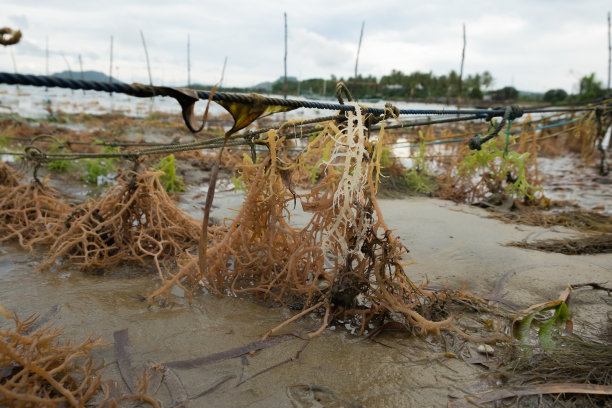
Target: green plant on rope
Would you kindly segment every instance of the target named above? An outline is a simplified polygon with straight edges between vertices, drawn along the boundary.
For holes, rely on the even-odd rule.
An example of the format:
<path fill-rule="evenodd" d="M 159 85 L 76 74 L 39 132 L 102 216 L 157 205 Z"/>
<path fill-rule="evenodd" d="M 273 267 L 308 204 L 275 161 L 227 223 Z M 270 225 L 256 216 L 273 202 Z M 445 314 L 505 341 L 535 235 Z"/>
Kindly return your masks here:
<path fill-rule="evenodd" d="M 482 145 L 482 150 L 471 150 L 458 165 L 458 176 L 464 178 L 471 179 L 475 176 L 482 176 L 478 184 L 486 186 L 486 191 L 481 192 L 495 194 L 504 193 L 518 199 L 533 200 L 536 192 L 543 188 L 531 185 L 527 178 L 527 171 L 531 163 L 529 159 L 530 155 L 528 152 L 520 154 L 516 152 L 508 150 L 509 145 L 516 143 L 517 136 L 512 136 L 508 133 L 500 133 L 501 137 L 497 137 Z"/>
<path fill-rule="evenodd" d="M 11 145 L 11 141 L 8 130 L 6 129 L 4 129 L 0 134 L 0 148 L 2 148 L 4 149 L 10 146 Z"/>
<path fill-rule="evenodd" d="M 115 165 L 119 160 L 118 158 L 107 158 L 101 159 L 95 158 L 97 159 L 84 159 L 82 162 L 82 167 L 84 171 L 83 178 L 84 181 L 89 184 L 97 184 L 100 176 L 106 177 L 110 174 L 114 173 L 118 170 Z M 107 154 L 112 154 L 119 153 L 119 149 L 117 147 L 109 146 L 104 146 L 100 153 Z M 93 144 L 101 144 L 101 141 L 97 141 Z"/>
<path fill-rule="evenodd" d="M 54 160 L 47 163 L 48 170 L 54 172 L 59 173 L 63 173 L 69 171 L 72 167 L 72 162 L 69 160 Z M 65 147 L 61 146 L 56 142 L 54 141 L 49 148 L 49 153 L 67 153 L 69 152 Z"/>
<path fill-rule="evenodd" d="M 176 163 L 175 156 L 172 154 L 164 157 L 154 166 L 154 170 L 161 170 L 164 174 L 159 177 L 160 181 L 166 192 L 170 193 L 183 192 L 185 191 L 185 187 L 182 176 L 176 174 Z"/>
<path fill-rule="evenodd" d="M 323 153 L 321 157 L 315 165 L 309 165 L 307 164 L 304 166 L 307 171 L 310 171 L 311 179 L 311 185 L 317 184 L 316 183 L 322 173 L 321 164 L 329 162 L 331 151 L 332 144 L 327 144 L 324 148 Z"/>
<path fill-rule="evenodd" d="M 420 140 L 419 145 L 419 153 L 415 160 L 412 168 L 405 170 L 404 179 L 410 191 L 412 191 L 423 194 L 428 194 L 433 192 L 435 187 L 432 177 L 427 173 L 426 164 L 426 148 L 425 139 L 422 131 L 419 131 L 419 136 Z M 384 156 L 384 149 L 383 154 Z"/>

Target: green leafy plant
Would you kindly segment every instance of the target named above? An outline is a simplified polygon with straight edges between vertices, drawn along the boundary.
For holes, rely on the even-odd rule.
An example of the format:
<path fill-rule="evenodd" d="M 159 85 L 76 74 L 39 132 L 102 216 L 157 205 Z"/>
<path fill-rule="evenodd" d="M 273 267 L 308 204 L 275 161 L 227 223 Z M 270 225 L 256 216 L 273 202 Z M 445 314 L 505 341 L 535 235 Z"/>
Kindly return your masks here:
<path fill-rule="evenodd" d="M 185 192 L 185 187 L 182 176 L 176 174 L 176 161 L 174 155 L 170 153 L 170 155 L 163 157 L 154 167 L 154 169 L 162 171 L 164 174 L 160 176 L 160 181 L 166 192 L 170 193 L 181 192 Z"/>
<path fill-rule="evenodd" d="M 322 164 L 329 161 L 331 152 L 331 144 L 329 144 L 324 147 L 323 153 L 321 157 L 317 163 L 313 166 L 309 165 L 305 165 L 306 170 L 310 171 L 311 177 L 311 184 L 314 185 L 317 181 L 322 171 L 320 167 Z"/>
<path fill-rule="evenodd" d="M 380 164 L 382 168 L 385 168 L 393 164 L 393 159 L 391 156 L 391 149 L 388 147 L 383 147 L 381 153 Z"/>
<path fill-rule="evenodd" d="M 562 299 L 558 299 L 553 301 L 535 305 L 522 312 L 514 319 L 513 326 L 513 336 L 524 346 L 529 346 L 531 330 L 533 326 L 539 326 L 538 333 L 538 340 L 542 348 L 547 349 L 552 349 L 557 346 L 553 338 L 553 332 L 555 327 L 564 324 L 569 318 L 569 310 L 566 302 Z M 552 315 L 547 317 L 543 314 L 550 311 L 554 311 Z"/>
<path fill-rule="evenodd" d="M 242 175 L 238 175 L 235 171 L 232 175 L 232 183 L 234 186 L 235 191 L 241 191 L 245 192 L 247 191 Z"/>
<path fill-rule="evenodd" d="M 499 136 L 483 144 L 481 150 L 471 150 L 458 165 L 458 176 L 470 180 L 480 175 L 480 179 L 474 187 L 473 197 L 482 196 L 488 193 L 497 194 L 504 193 L 520 199 L 533 200 L 536 192 L 543 188 L 532 185 L 527 178 L 527 171 L 530 165 L 530 154 L 508 151 L 508 145 L 515 143 L 517 136 L 511 136 L 501 132 Z"/>
<path fill-rule="evenodd" d="M 82 162 L 82 166 L 84 171 L 83 178 L 84 181 L 89 184 L 98 184 L 98 180 L 99 176 L 107 177 L 108 175 L 116 172 L 117 170 L 115 164 L 120 160 L 117 158 L 109 158 L 99 159 L 84 159 Z M 100 153 L 104 153 L 108 154 L 119 153 L 119 149 L 116 147 L 108 146 L 104 146 Z M 98 144 L 102 142 L 96 141 Z"/>
<path fill-rule="evenodd" d="M 404 179 L 410 191 L 412 191 L 423 194 L 429 194 L 433 192 L 435 188 L 435 185 L 432 177 L 427 173 L 426 164 L 426 150 L 425 139 L 422 132 L 419 131 L 420 142 L 419 143 L 419 153 L 415 160 L 413 167 L 409 169 L 407 169 L 404 175 Z M 383 154 L 384 156 L 384 149 Z"/>
<path fill-rule="evenodd" d="M 54 172 L 59 173 L 63 173 L 69 171 L 72 167 L 72 162 L 68 160 L 52 160 L 47 165 L 48 170 Z M 50 147 L 49 150 L 50 153 L 65 153 L 69 151 L 62 146 L 60 146 L 57 142 L 53 142 Z"/>
<path fill-rule="evenodd" d="M 9 133 L 7 129 L 4 129 L 0 134 L 0 148 L 6 148 L 11 145 L 11 141 Z"/>

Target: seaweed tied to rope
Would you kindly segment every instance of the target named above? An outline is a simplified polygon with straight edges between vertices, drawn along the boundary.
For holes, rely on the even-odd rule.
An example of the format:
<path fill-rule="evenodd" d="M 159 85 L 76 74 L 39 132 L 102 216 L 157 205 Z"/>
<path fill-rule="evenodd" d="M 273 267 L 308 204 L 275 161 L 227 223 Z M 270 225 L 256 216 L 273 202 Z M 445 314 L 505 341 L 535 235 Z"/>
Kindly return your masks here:
<path fill-rule="evenodd" d="M 246 154 L 240 169 L 247 190 L 243 205 L 232 220 L 226 220 L 223 226 L 209 230 L 207 250 L 199 268 L 197 256 L 183 257 L 180 279 L 187 278 L 194 285 L 203 285 L 210 291 L 222 294 L 237 295 L 249 294 L 257 300 L 281 304 L 301 310 L 299 314 L 271 331 L 276 331 L 285 324 L 307 313 L 318 311 L 324 312 L 322 325 L 310 335 L 318 334 L 335 319 L 350 320 L 362 333 L 370 323 L 381 324 L 390 319 L 397 319 L 422 334 L 451 330 L 470 337 L 455 327 L 452 315 L 436 322 L 423 317 L 422 311 L 441 301 L 456 298 L 470 302 L 479 302 L 472 294 L 461 292 L 433 292 L 411 282 L 405 272 L 401 257 L 407 251 L 385 222 L 376 198 L 376 180 L 380 146 L 369 141 L 359 105 L 354 104 L 356 112 L 347 112 L 347 121 L 343 124 L 329 122 L 324 130 L 310 142 L 297 159 L 291 159 L 285 149 L 285 140 L 274 131 L 268 131 L 266 140 L 261 140 L 269 149 L 269 155 L 259 162 L 253 162 Z M 316 186 L 298 195 L 293 187 L 293 174 L 298 173 L 304 163 L 318 162 L 325 170 Z M 309 218 L 302 227 L 292 224 L 290 207 L 299 205 Z M 322 154 L 332 149 L 327 161 L 317 162 Z M 160 288 L 159 293 L 170 290 L 171 285 Z M 500 339 L 495 335 L 488 340 Z"/>
<path fill-rule="evenodd" d="M 34 244 L 51 244 L 57 238 L 51 226 L 67 214 L 70 207 L 61 201 L 58 192 L 47 185 L 48 180 L 38 181 L 22 184 L 19 180 L 18 174 L 14 170 L 4 163 L 0 161 L 0 242 L 12 240 L 17 240 L 24 249 L 32 250 Z"/>
<path fill-rule="evenodd" d="M 111 267 L 127 262 L 139 262 L 144 265 L 152 260 L 162 281 L 173 279 L 174 275 L 171 267 L 164 265 L 166 261 L 174 260 L 186 249 L 198 244 L 200 223 L 180 210 L 164 190 L 159 180 L 160 172 L 146 171 L 141 173 L 125 172 L 117 184 L 111 187 L 98 202 L 91 200 L 75 208 L 70 215 L 61 220 L 54 228 L 60 231 L 41 267 L 50 267 L 59 259 L 70 260 L 86 270 Z M 172 281 L 177 285 L 183 287 L 181 281 Z"/>

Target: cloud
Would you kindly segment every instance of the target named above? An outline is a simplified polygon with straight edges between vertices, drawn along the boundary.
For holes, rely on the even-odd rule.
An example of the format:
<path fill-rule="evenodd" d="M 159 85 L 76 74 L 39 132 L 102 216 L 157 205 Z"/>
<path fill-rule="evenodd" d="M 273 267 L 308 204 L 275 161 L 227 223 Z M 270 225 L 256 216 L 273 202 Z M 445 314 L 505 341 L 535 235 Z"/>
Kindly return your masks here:
<path fill-rule="evenodd" d="M 8 17 L 11 22 L 15 24 L 14 30 L 15 29 L 17 29 L 24 30 L 29 28 L 28 21 L 27 17 L 24 15 L 11 15 Z"/>
<path fill-rule="evenodd" d="M 303 75 L 309 75 L 313 72 L 320 76 L 329 77 L 332 73 L 346 70 L 351 64 L 356 52 L 357 44 L 351 44 L 328 38 L 304 28 L 299 27 L 291 30 L 288 43 L 288 51 L 291 63 L 292 71 L 301 71 Z"/>

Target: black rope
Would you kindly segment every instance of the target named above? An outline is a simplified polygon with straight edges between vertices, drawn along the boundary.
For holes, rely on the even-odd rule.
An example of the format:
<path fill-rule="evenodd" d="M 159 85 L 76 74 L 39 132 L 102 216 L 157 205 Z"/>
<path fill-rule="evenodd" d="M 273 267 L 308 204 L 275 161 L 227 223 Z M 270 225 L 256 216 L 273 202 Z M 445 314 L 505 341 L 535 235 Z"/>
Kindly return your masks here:
<path fill-rule="evenodd" d="M 482 150 L 482 145 L 491 139 L 496 137 L 508 120 L 512 121 L 513 120 L 522 116 L 524 112 L 518 105 L 511 105 L 506 108 L 502 119 L 487 136 L 483 136 L 479 134 L 475 135 L 469 142 L 468 145 L 471 150 Z"/>
<path fill-rule="evenodd" d="M 384 128 L 385 130 L 390 129 L 404 128 L 421 126 L 425 126 L 435 124 L 447 123 L 467 121 L 472 120 L 482 119 L 488 116 L 484 114 L 477 114 L 475 115 L 463 116 L 450 118 L 438 119 L 434 120 L 416 121 L 403 121 L 400 123 L 385 125 Z M 381 130 L 381 125 L 377 125 L 373 127 L 372 126 L 371 130 Z"/>
<path fill-rule="evenodd" d="M 29 75 L 0 72 L 0 83 L 15 85 L 25 85 L 47 87 L 56 87 L 80 90 L 92 90 L 113 93 L 122 93 L 137 97 L 172 96 L 176 97 L 177 89 L 146 85 L 117 82 L 110 83 L 106 82 L 87 81 L 76 79 L 68 79 L 51 76 L 45 76 Z M 216 101 L 235 102 L 247 104 L 259 103 L 296 108 L 338 110 L 343 112 L 355 110 L 354 106 L 335 103 L 328 103 L 313 101 L 284 99 L 245 94 L 216 92 L 212 96 L 212 100 Z M 480 109 L 466 109 L 462 110 L 450 109 L 400 109 L 398 115 L 455 115 L 459 114 L 476 115 L 503 116 L 505 111 L 501 109 L 490 110 Z M 572 112 L 591 110 L 595 108 L 545 109 L 526 109 L 524 113 L 539 113 Z M 363 113 L 380 114 L 385 115 L 385 108 L 362 107 Z M 200 99 L 208 100 L 211 93 L 207 91 L 194 91 Z"/>

